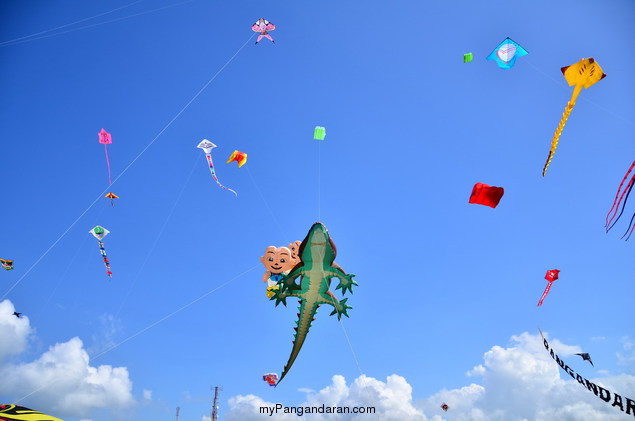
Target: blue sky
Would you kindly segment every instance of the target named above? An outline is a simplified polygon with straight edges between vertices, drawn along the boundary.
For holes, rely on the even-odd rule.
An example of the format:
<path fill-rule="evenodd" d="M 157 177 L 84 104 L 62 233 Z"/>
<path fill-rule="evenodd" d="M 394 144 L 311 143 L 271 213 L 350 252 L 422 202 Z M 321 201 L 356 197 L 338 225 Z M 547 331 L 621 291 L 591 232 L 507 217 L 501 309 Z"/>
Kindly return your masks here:
<path fill-rule="evenodd" d="M 629 1 L 493 1 L 307 2 L 209 1 L 38 1 L 0 4 L 0 120 L 3 234 L 0 238 L 0 258 L 15 259 L 15 271 L 0 273 L 0 336 L 15 346 L 0 346 L 0 400 L 47 411 L 67 421 L 169 419 L 180 405 L 181 419 L 204 420 L 211 403 L 210 385 L 221 385 L 221 420 L 258 419 L 256 403 L 350 402 L 377 405 L 384 420 L 540 419 L 568 407 L 573 421 L 588 413 L 605 420 L 624 415 L 558 374 L 556 365 L 537 344 L 539 326 L 580 372 L 632 398 L 635 394 L 634 276 L 632 243 L 619 240 L 635 208 L 630 202 L 620 223 L 607 235 L 602 227 L 619 183 L 634 158 L 633 51 L 635 5 Z M 261 379 L 262 373 L 281 372 L 290 352 L 296 305 L 275 308 L 265 297 L 260 259 L 266 247 L 301 240 L 317 219 L 325 224 L 338 248 L 338 262 L 360 284 L 348 302 L 353 308 L 342 324 L 321 309 L 298 359 L 280 387 L 270 389 Z M 541 173 L 554 131 L 571 94 L 559 68 L 593 56 L 608 76 L 580 94 L 546 178 Z M 500 70 L 486 56 L 507 36 L 530 52 L 510 70 Z M 496 210 L 467 203 L 476 182 L 505 187 L 505 194 Z M 205 137 L 217 145 L 212 153 L 220 182 L 238 192 L 238 198 L 214 184 L 197 143 Z M 98 223 L 112 232 L 103 240 L 115 275 L 107 279 L 96 240 L 87 232 Z M 256 44 L 250 25 L 261 16 L 276 24 L 275 41 Z M 109 188 L 103 147 L 96 140 L 102 127 L 114 135 L 109 155 L 115 183 Z M 545 271 L 562 270 L 542 308 L 535 307 L 546 284 Z M 496 401 L 492 396 L 508 387 L 528 391 L 520 400 Z M 240 169 L 224 162 L 234 149 L 249 153 L 248 163 Z M 583 351 L 592 354 L 595 368 L 569 354 Z M 313 127 L 326 126 L 325 141 L 313 141 Z M 101 197 L 110 190 L 121 196 L 115 207 Z M 533 389 L 546 370 L 550 370 L 549 385 Z M 88 20 L 27 38 L 21 38 L 93 16 Z M 438 407 L 445 400 L 454 408 L 444 414 Z M 466 52 L 474 53 L 473 63 L 462 63 Z M 13 307 L 26 316 L 19 320 L 10 315 Z M 206 89 L 194 96 L 222 68 Z"/>

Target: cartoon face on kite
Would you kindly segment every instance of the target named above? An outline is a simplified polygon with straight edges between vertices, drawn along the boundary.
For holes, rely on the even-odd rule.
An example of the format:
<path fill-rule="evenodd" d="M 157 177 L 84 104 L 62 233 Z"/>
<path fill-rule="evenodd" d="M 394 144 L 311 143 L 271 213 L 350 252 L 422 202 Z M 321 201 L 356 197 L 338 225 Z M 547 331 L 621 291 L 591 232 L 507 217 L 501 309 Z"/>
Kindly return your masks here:
<path fill-rule="evenodd" d="M 298 263 L 300 262 L 299 247 L 300 249 L 301 241 L 296 241 L 292 243 L 291 243 L 287 246 L 289 249 L 291 253 L 292 266 L 294 266 Z"/>
<path fill-rule="evenodd" d="M 495 60 L 500 69 L 511 69 L 514 65 L 517 57 L 519 57 L 529 54 L 526 50 L 518 44 L 509 38 L 507 38 L 498 45 L 494 51 L 488 55 L 487 60 Z"/>
<path fill-rule="evenodd" d="M 238 164 L 239 168 L 243 166 L 247 161 L 247 154 L 239 151 L 235 150 L 230 156 L 226 163 L 231 163 L 229 162 L 236 161 Z"/>
<path fill-rule="evenodd" d="M 562 73 L 570 86 L 575 86 L 574 90 L 552 139 L 551 146 L 546 162 L 543 168 L 542 175 L 545 176 L 548 168 L 552 160 L 558 145 L 560 136 L 579 95 L 582 88 L 587 88 L 595 84 L 606 76 L 597 62 L 592 58 L 582 59 L 578 62 L 572 65 L 561 68 Z"/>
<path fill-rule="evenodd" d="M 268 246 L 264 254 L 260 259 L 261 263 L 265 266 L 266 270 L 272 274 L 280 274 L 291 269 L 292 260 L 291 251 L 286 247 L 282 247 Z"/>

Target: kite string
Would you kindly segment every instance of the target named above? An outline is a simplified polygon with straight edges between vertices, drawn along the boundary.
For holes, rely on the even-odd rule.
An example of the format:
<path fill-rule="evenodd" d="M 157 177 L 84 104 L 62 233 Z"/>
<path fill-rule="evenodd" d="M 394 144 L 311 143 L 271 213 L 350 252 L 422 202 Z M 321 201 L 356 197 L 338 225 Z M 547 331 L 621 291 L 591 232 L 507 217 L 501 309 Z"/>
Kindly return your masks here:
<path fill-rule="evenodd" d="M 186 104 L 163 128 L 137 156 L 123 170 L 115 179 L 112 184 L 116 183 L 127 171 L 155 142 L 171 125 L 207 87 L 227 66 L 249 42 L 255 34 L 254 32 L 247 40 L 234 54 L 203 86 Z M 110 188 L 110 186 L 98 195 L 95 199 L 71 224 L 54 242 L 36 261 L 9 289 L 0 299 L 0 301 L 6 297 L 59 242 L 82 218 L 102 197 Z"/>
<path fill-rule="evenodd" d="M 318 167 L 317 172 L 318 170 L 317 190 L 318 196 L 317 200 L 318 208 L 318 221 L 320 221 L 321 215 L 320 216 L 321 210 L 321 141 L 318 141 Z"/>
<path fill-rule="evenodd" d="M 247 172 L 251 180 L 259 194 L 270 214 L 278 229 L 280 233 L 283 237 L 286 237 L 285 233 L 282 227 L 268 203 L 264 195 L 259 187 L 248 166 L 246 166 Z"/>
<path fill-rule="evenodd" d="M 371 393 L 368 389 L 368 381 L 367 377 L 361 368 L 360 364 L 354 349 L 347 332 L 342 319 L 338 319 L 338 320 L 354 360 L 357 368 L 361 376 L 362 380 L 364 384 L 364 392 Z M 336 302 L 335 298 L 331 295 L 330 297 L 335 307 Z M 322 270 L 323 277 L 325 274 Z M 380 415 L 380 421 L 382 418 Z"/>
<path fill-rule="evenodd" d="M 130 295 L 131 292 L 141 275 L 149 259 L 157 245 L 175 210 L 187 186 L 188 186 L 197 164 L 198 158 L 198 152 L 195 157 L 194 164 L 186 180 L 176 198 L 167 216 L 146 256 L 134 279 L 130 284 L 126 294 L 119 307 L 115 317 L 119 315 L 122 309 Z"/>
<path fill-rule="evenodd" d="M 91 358 L 93 361 L 104 355 L 123 344 L 147 331 L 185 309 L 222 288 L 230 284 L 259 266 L 259 263 L 239 274 L 222 284 L 209 291 L 172 312 L 158 320 L 145 327 L 121 341 L 109 347 L 103 351 L 91 357 L 89 355 L 89 362 Z M 51 385 L 54 381 L 54 379 L 13 402 L 13 404 L 16 404 L 45 388 Z"/>
<path fill-rule="evenodd" d="M 0 42 L 0 47 L 4 45 L 11 44 L 24 39 L 34 37 L 45 33 L 50 32 L 79 23 L 99 17 L 131 6 L 135 4 L 139 3 L 146 0 L 138 0 L 123 6 L 118 7 L 114 9 L 104 12 L 85 18 L 53 28 L 38 32 L 28 35 L 5 41 Z"/>
<path fill-rule="evenodd" d="M 41 39 L 55 36 L 76 31 L 93 27 L 126 19 L 138 16 L 147 14 L 164 9 L 178 6 L 195 1 L 193 0 L 186 0 L 186 1 L 149 10 L 144 12 L 140 12 L 135 14 L 113 19 L 107 21 L 101 22 L 67 30 L 67 31 L 58 32 L 53 34 L 38 36 L 40 37 L 35 37 L 18 41 L 16 40 L 11 41 L 7 41 L 4 43 L 0 43 L 0 48 L 11 45 L 15 45 Z M 53 30 L 45 31 L 43 32 L 48 32 Z"/>

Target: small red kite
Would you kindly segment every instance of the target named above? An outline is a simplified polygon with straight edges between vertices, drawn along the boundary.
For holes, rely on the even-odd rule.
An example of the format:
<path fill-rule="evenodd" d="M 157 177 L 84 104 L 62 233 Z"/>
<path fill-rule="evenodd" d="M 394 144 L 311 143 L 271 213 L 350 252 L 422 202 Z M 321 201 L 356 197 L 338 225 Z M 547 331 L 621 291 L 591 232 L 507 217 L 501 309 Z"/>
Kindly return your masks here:
<path fill-rule="evenodd" d="M 469 201 L 469 203 L 479 204 L 496 208 L 500 201 L 504 193 L 504 189 L 501 187 L 490 186 L 486 184 L 482 183 L 476 183 L 473 188 Z"/>

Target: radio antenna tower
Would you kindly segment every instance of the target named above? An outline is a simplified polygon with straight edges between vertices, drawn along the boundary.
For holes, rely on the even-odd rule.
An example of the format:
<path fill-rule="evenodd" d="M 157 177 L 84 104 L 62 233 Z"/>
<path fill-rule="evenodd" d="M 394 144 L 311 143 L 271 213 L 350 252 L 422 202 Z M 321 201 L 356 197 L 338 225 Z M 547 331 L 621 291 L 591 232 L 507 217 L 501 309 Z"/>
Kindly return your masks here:
<path fill-rule="evenodd" d="M 179 417 L 180 407 L 177 406 L 176 409 L 176 421 L 179 421 Z"/>
<path fill-rule="evenodd" d="M 216 387 L 211 387 L 214 391 L 214 396 L 212 409 L 211 414 L 211 421 L 218 421 L 218 410 L 219 406 L 218 405 L 218 401 L 219 391 L 222 390 L 222 387 L 214 386 Z"/>

